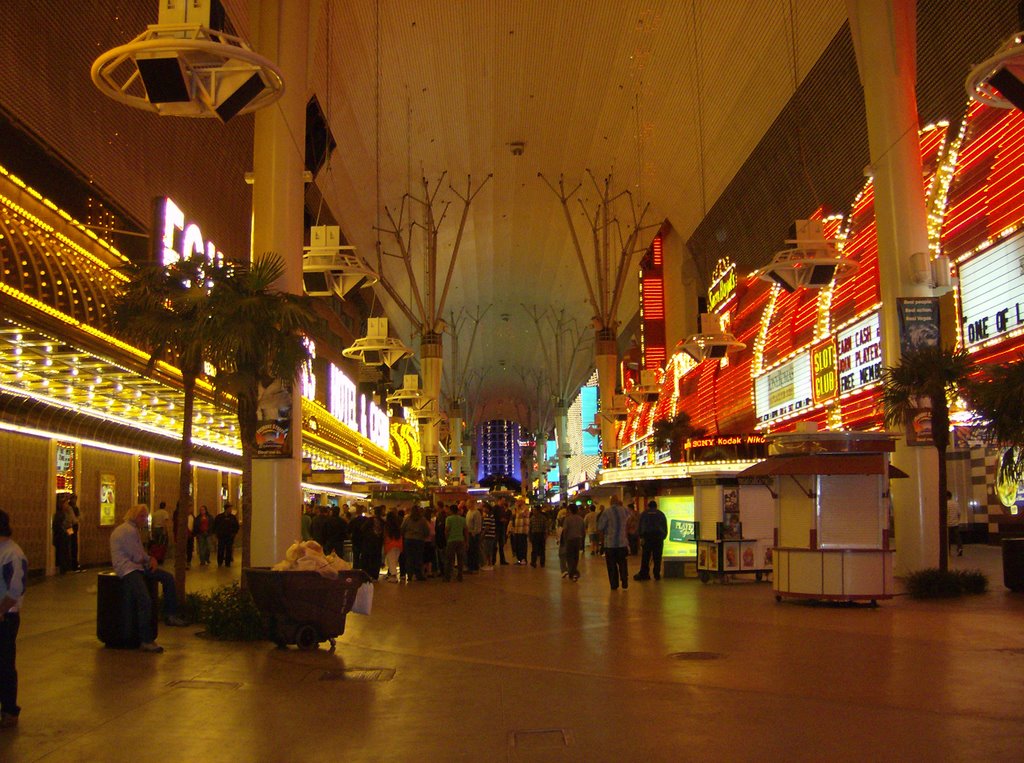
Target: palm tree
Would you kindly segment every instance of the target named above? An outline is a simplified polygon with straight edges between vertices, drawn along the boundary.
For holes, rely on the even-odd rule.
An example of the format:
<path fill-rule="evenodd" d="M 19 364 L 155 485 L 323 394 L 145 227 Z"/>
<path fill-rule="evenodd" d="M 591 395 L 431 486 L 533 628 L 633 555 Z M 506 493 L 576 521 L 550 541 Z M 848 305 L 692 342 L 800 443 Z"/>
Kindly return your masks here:
<path fill-rule="evenodd" d="M 275 254 L 268 254 L 250 265 L 234 264 L 227 267 L 225 276 L 211 293 L 206 332 L 217 339 L 209 348 L 208 357 L 217 370 L 215 381 L 217 389 L 231 392 L 237 400 L 237 415 L 243 455 L 242 496 L 242 566 L 250 566 L 251 556 L 252 460 L 255 452 L 258 417 L 259 387 L 278 379 L 294 382 L 301 366 L 311 358 L 305 339 L 317 322 L 310 298 L 278 291 L 273 285 L 284 275 L 284 262 Z"/>
<path fill-rule="evenodd" d="M 948 553 L 946 501 L 947 484 L 946 451 L 948 447 L 950 429 L 948 400 L 950 395 L 956 396 L 964 393 L 969 379 L 975 368 L 973 361 L 965 350 L 953 350 L 937 346 L 919 348 L 904 352 L 898 366 L 882 368 L 882 401 L 886 426 L 895 429 L 909 427 L 916 411 L 920 408 L 919 399 L 926 398 L 930 401 L 932 424 L 932 440 L 938 454 L 939 556 L 939 569 L 944 572 L 948 570 Z"/>
<path fill-rule="evenodd" d="M 978 428 L 984 438 L 994 444 L 1007 446 L 999 467 L 999 479 L 1011 481 L 1014 485 L 1024 477 L 1024 401 L 1024 356 L 1020 356 L 1017 361 L 1009 364 L 992 366 L 968 386 L 967 398 L 979 422 Z"/>
<path fill-rule="evenodd" d="M 184 397 L 183 403 L 178 496 L 177 502 L 179 521 L 176 526 L 174 567 L 179 603 L 183 602 L 185 595 L 187 524 L 185 520 L 192 498 L 192 430 L 196 383 L 202 372 L 203 357 L 209 342 L 204 330 L 203 314 L 207 308 L 211 281 L 217 278 L 220 268 L 203 260 L 191 259 L 165 265 L 157 263 L 131 266 L 129 282 L 113 307 L 113 325 L 119 336 L 149 351 L 148 370 L 152 371 L 158 361 L 163 360 L 177 366 L 181 372 Z"/>
<path fill-rule="evenodd" d="M 663 419 L 655 422 L 652 429 L 652 437 L 654 445 L 658 450 L 668 447 L 670 451 L 670 461 L 675 462 L 682 461 L 683 448 L 687 439 L 704 436 L 707 431 L 703 428 L 694 426 L 690 415 L 685 411 L 681 411 L 670 419 Z"/>

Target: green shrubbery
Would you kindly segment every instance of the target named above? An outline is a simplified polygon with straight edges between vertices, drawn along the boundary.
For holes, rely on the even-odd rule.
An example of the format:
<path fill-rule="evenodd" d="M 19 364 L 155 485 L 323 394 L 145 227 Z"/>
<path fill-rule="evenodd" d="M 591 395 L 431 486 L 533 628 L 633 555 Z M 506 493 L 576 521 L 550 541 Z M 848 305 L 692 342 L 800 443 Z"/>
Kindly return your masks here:
<path fill-rule="evenodd" d="M 208 637 L 221 640 L 257 641 L 267 638 L 262 616 L 248 592 L 243 590 L 235 583 L 215 590 L 209 594 L 191 593 L 187 595 L 183 615 L 192 622 L 205 624 Z"/>
<path fill-rule="evenodd" d="M 911 572 L 906 579 L 907 592 L 912 598 L 921 599 L 958 597 L 965 594 L 981 594 L 988 590 L 988 580 L 980 570 L 950 570 L 945 572 L 932 568 Z"/>

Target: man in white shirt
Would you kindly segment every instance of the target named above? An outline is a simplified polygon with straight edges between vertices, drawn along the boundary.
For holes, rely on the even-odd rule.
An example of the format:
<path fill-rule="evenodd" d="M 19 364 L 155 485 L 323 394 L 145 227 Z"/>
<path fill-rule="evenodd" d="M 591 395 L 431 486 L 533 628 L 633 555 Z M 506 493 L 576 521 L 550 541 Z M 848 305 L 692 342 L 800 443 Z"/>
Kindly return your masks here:
<path fill-rule="evenodd" d="M 621 500 L 618 496 L 614 496 L 608 509 L 601 513 L 598 519 L 598 530 L 603 534 L 605 558 L 611 590 L 616 590 L 620 584 L 623 589 L 628 588 L 628 539 L 627 526 L 630 512 L 622 505 Z"/>
<path fill-rule="evenodd" d="M 27 560 L 20 546 L 11 539 L 12 533 L 8 514 L 0 509 L 0 729 L 17 727 L 20 709 L 17 703 L 18 679 L 15 660 L 16 654 L 16 640 L 20 624 L 20 604 L 24 592 L 27 573 Z"/>
<path fill-rule="evenodd" d="M 177 598 L 174 577 L 169 572 L 158 569 L 156 560 L 147 553 L 142 544 L 140 530 L 147 525 L 149 508 L 144 504 L 137 504 L 129 509 L 122 524 L 115 528 L 110 537 L 111 560 L 114 570 L 125 586 L 136 615 L 142 651 L 158 653 L 164 651 L 155 641 L 150 622 L 152 609 L 155 603 L 150 599 L 146 578 L 155 578 L 163 587 L 165 617 L 166 625 L 177 626 L 186 625 L 185 621 L 177 616 Z"/>

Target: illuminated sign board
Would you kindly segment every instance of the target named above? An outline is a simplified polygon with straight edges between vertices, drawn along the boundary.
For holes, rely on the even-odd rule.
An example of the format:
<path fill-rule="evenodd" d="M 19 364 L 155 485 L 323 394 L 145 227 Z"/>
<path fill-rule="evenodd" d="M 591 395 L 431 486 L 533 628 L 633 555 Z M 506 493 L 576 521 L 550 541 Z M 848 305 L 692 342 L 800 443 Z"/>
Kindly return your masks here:
<path fill-rule="evenodd" d="M 726 304 L 736 291 L 737 280 L 735 263 L 723 258 L 718 261 L 712 274 L 712 284 L 708 293 L 708 312 L 716 312 L 718 308 Z"/>
<path fill-rule="evenodd" d="M 357 392 L 356 384 L 349 379 L 336 365 L 329 364 L 329 412 L 347 427 L 361 434 L 382 449 L 388 450 L 390 443 L 390 418 L 370 398 Z"/>
<path fill-rule="evenodd" d="M 757 378 L 755 382 L 755 404 L 758 421 L 765 423 L 794 414 L 812 405 L 811 372 L 810 352 L 805 352 L 800 354 L 778 367 Z"/>
<path fill-rule="evenodd" d="M 1018 236 L 992 247 L 959 267 L 960 299 L 963 322 L 963 335 L 966 346 L 970 347 L 980 345 L 1024 326 L 1024 237 Z"/>
<path fill-rule="evenodd" d="M 831 338 L 811 348 L 812 372 L 812 389 L 813 399 L 816 404 L 824 402 L 835 397 L 838 392 L 839 381 L 837 359 L 837 350 L 835 342 Z"/>
<path fill-rule="evenodd" d="M 685 445 L 686 453 L 686 461 L 691 463 L 704 462 L 745 461 L 762 459 L 767 457 L 767 444 L 766 437 L 761 434 L 751 433 L 697 438 L 688 440 Z"/>
<path fill-rule="evenodd" d="M 851 392 L 880 379 L 882 357 L 880 315 L 876 312 L 837 333 L 836 341 L 838 355 L 839 393 Z"/>
<path fill-rule="evenodd" d="M 181 260 L 189 260 L 196 256 L 201 257 L 210 262 L 222 263 L 224 259 L 223 253 L 219 251 L 213 242 L 205 240 L 198 225 L 187 219 L 184 212 L 169 198 L 157 198 L 155 212 L 156 230 L 162 232 L 157 245 L 157 258 L 161 264 L 168 265 Z"/>
<path fill-rule="evenodd" d="M 665 514 L 670 533 L 663 544 L 663 556 L 667 558 L 696 557 L 696 551 L 694 516 L 694 502 L 693 495 L 687 496 L 660 496 L 657 500 L 659 509 Z"/>

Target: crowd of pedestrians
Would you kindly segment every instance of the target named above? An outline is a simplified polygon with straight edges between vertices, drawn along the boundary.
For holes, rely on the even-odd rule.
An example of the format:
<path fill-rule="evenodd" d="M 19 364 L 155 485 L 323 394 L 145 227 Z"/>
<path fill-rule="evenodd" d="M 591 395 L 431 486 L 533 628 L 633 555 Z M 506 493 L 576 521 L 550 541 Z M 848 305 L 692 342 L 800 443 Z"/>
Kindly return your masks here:
<path fill-rule="evenodd" d="M 326 553 L 351 554 L 352 567 L 365 571 L 371 579 L 394 583 L 438 579 L 461 582 L 465 575 L 491 571 L 503 565 L 546 567 L 548 539 L 555 535 L 562 578 L 575 583 L 580 577 L 580 556 L 586 553 L 604 557 L 612 590 L 629 588 L 628 556 L 643 553 L 640 569 L 633 581 L 660 580 L 662 547 L 667 533 L 667 521 L 653 500 L 642 514 L 625 507 L 617 497 L 606 507 L 569 502 L 558 507 L 531 507 L 525 499 L 502 496 L 479 501 L 472 499 L 438 504 L 427 509 L 416 503 L 390 508 L 380 505 L 370 508 L 306 506 L 302 522 L 302 538 L 319 542 Z M 506 543 L 511 553 L 506 558 Z"/>

